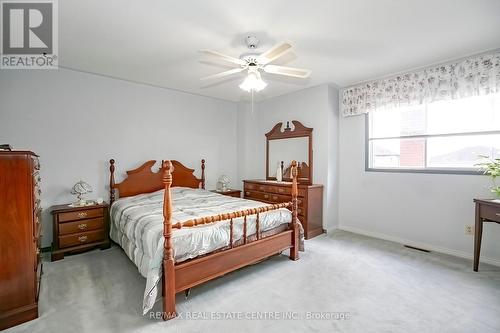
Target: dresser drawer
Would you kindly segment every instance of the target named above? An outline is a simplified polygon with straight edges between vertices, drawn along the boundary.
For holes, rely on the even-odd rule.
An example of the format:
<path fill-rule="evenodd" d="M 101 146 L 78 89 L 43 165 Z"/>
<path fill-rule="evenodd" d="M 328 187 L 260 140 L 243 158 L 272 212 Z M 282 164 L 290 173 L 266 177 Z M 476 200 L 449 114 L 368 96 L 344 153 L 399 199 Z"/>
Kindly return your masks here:
<path fill-rule="evenodd" d="M 267 185 L 263 184 L 247 183 L 246 182 L 244 186 L 245 190 L 253 190 L 263 192 L 272 192 L 272 186 Z"/>
<path fill-rule="evenodd" d="M 276 194 L 270 194 L 270 201 L 278 203 L 285 202 L 289 202 L 292 200 L 291 196 L 282 195 Z"/>
<path fill-rule="evenodd" d="M 291 195 L 291 185 L 290 187 L 278 186 L 273 186 L 271 190 L 275 193 L 285 195 Z"/>
<path fill-rule="evenodd" d="M 261 184 L 257 184 L 256 189 L 257 190 L 263 192 L 273 192 L 272 189 L 274 187 L 270 186 Z"/>
<path fill-rule="evenodd" d="M 484 204 L 480 206 L 480 217 L 486 219 L 497 222 L 500 222 L 500 215 L 499 210 L 495 207 Z"/>
<path fill-rule="evenodd" d="M 278 193 L 277 188 L 278 187 L 272 184 L 249 183 L 245 183 L 244 186 L 245 190 L 254 190 L 262 192 L 265 192 Z M 282 187 L 285 189 L 286 189 L 286 187 Z M 287 192 L 282 192 L 285 193 Z"/>
<path fill-rule="evenodd" d="M 244 195 L 245 198 L 253 199 L 262 201 L 271 202 L 271 194 L 262 192 L 256 191 L 245 190 Z"/>
<path fill-rule="evenodd" d="M 291 202 L 292 200 L 291 196 L 272 194 L 274 193 L 265 193 L 257 191 L 253 191 L 245 190 L 244 194 L 244 198 L 248 198 L 258 200 L 265 200 L 263 201 L 274 203 Z M 300 197 L 296 200 L 298 200 L 298 207 L 306 209 L 306 205 L 304 200 Z"/>
<path fill-rule="evenodd" d="M 99 209 L 92 209 L 69 212 L 59 213 L 58 216 L 58 221 L 61 222 L 73 221 L 78 220 L 94 218 L 102 217 L 104 215 L 103 213 L 103 209 L 101 208 L 97 208 Z"/>
<path fill-rule="evenodd" d="M 99 229 L 97 230 L 62 236 L 59 236 L 59 248 L 63 248 L 80 245 L 84 244 L 91 243 L 103 240 L 105 237 L 105 233 L 104 229 Z"/>
<path fill-rule="evenodd" d="M 256 191 L 246 190 L 244 192 L 244 198 L 248 198 L 258 200 L 262 200 L 267 202 L 274 203 L 291 202 L 292 200 L 291 196 L 272 194 L 274 193 L 268 193 Z M 306 206 L 304 200 L 299 197 L 298 200 L 298 207 L 305 207 Z"/>
<path fill-rule="evenodd" d="M 244 189 L 247 190 L 253 190 L 257 189 L 257 184 L 251 183 L 244 183 Z"/>
<path fill-rule="evenodd" d="M 104 217 L 99 217 L 101 218 L 89 219 L 64 223 L 59 224 L 59 235 L 65 235 L 69 234 L 85 232 L 86 231 L 99 229 L 104 228 Z"/>
<path fill-rule="evenodd" d="M 291 184 L 289 187 L 279 186 L 272 186 L 270 189 L 271 192 L 284 195 L 290 195 L 290 197 L 292 193 L 292 189 Z M 305 197 L 305 189 L 299 187 L 298 190 L 298 194 L 297 192 L 298 197 Z"/>
<path fill-rule="evenodd" d="M 245 191 L 250 190 L 252 190 L 262 192 L 272 193 L 284 195 L 290 195 L 291 197 L 292 189 L 291 184 L 290 186 L 286 186 L 267 184 L 245 183 L 244 182 L 244 187 Z M 301 197 L 305 197 L 306 190 L 303 188 L 298 187 L 298 196 Z"/>

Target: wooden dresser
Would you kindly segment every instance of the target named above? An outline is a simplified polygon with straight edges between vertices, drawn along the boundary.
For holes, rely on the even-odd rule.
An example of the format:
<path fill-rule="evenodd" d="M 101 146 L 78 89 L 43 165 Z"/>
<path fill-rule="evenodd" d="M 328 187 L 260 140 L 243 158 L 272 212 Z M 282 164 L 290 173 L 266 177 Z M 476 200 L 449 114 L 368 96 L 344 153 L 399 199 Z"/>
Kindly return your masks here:
<path fill-rule="evenodd" d="M 38 317 L 38 299 L 42 270 L 40 256 L 41 227 L 40 218 L 41 209 L 40 204 L 40 178 L 39 174 L 40 164 L 36 154 L 28 151 L 0 151 L 0 330 L 34 319 Z"/>
<path fill-rule="evenodd" d="M 323 185 L 302 185 L 298 184 L 298 217 L 304 229 L 306 240 L 325 232 L 322 227 L 323 193 Z M 244 198 L 269 203 L 278 203 L 291 201 L 291 182 L 281 182 L 261 180 L 244 180 Z"/>
<path fill-rule="evenodd" d="M 96 205 L 79 207 L 71 207 L 68 205 L 60 205 L 52 206 L 50 210 L 53 216 L 53 239 L 51 261 L 63 259 L 65 253 L 78 252 L 99 246 L 102 249 L 109 248 L 110 244 L 109 237 L 108 204 L 106 203 Z"/>

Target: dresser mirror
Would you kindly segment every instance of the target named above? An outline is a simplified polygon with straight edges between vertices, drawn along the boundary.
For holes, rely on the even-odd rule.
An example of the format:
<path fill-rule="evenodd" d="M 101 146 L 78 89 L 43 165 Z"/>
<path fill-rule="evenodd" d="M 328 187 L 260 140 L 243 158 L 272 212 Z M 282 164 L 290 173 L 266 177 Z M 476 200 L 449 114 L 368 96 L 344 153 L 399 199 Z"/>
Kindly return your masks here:
<path fill-rule="evenodd" d="M 278 173 L 281 172 L 283 181 L 291 181 L 290 169 L 292 160 L 298 161 L 298 181 L 302 184 L 312 184 L 312 133 L 313 129 L 304 126 L 299 121 L 293 120 L 291 123 L 287 122 L 285 127 L 281 122 L 275 125 L 266 135 L 266 180 L 275 180 L 279 179 Z"/>

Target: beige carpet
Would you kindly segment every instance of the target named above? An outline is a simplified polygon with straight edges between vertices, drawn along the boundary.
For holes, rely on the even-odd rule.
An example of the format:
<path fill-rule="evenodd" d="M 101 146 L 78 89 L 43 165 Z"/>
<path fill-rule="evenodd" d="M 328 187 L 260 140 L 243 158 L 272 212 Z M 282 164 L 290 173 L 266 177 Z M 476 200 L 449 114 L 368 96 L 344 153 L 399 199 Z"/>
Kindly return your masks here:
<path fill-rule="evenodd" d="M 472 272 L 470 261 L 439 254 L 428 254 L 405 248 L 397 244 L 344 232 L 337 232 L 330 236 L 321 236 L 306 242 L 306 251 L 298 262 L 293 262 L 282 256 L 276 256 L 262 263 L 242 269 L 193 289 L 187 301 L 182 293 L 178 295 L 178 310 L 183 317 L 166 322 L 141 315 L 142 297 L 145 281 L 122 251 L 116 247 L 103 251 L 98 250 L 69 257 L 54 263 L 46 262 L 40 299 L 40 318 L 4 332 L 14 332 L 197 332 L 417 332 L 500 332 L 500 268 L 482 264 L 479 273 Z M 162 311 L 158 302 L 155 311 Z M 256 320 L 260 316 L 268 319 Z"/>

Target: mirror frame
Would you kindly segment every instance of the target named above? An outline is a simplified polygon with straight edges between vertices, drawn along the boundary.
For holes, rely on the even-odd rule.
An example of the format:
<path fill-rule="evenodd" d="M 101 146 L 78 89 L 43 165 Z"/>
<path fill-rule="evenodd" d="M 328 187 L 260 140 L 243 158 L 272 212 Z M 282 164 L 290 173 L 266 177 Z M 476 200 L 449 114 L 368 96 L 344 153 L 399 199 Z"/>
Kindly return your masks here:
<path fill-rule="evenodd" d="M 276 180 L 276 177 L 269 177 L 269 141 L 272 140 L 294 138 L 303 137 L 307 137 L 309 142 L 308 141 L 309 159 L 308 164 L 310 172 L 309 178 L 298 178 L 299 184 L 312 184 L 313 164 L 312 134 L 313 128 L 309 128 L 304 126 L 303 124 L 296 120 L 292 120 L 292 124 L 294 125 L 294 129 L 292 130 L 289 125 L 289 123 L 287 120 L 287 126 L 283 131 L 281 130 L 283 123 L 281 122 L 277 123 L 269 132 L 265 134 L 266 138 L 266 180 Z M 291 178 L 283 178 L 283 181 L 291 181 Z"/>

